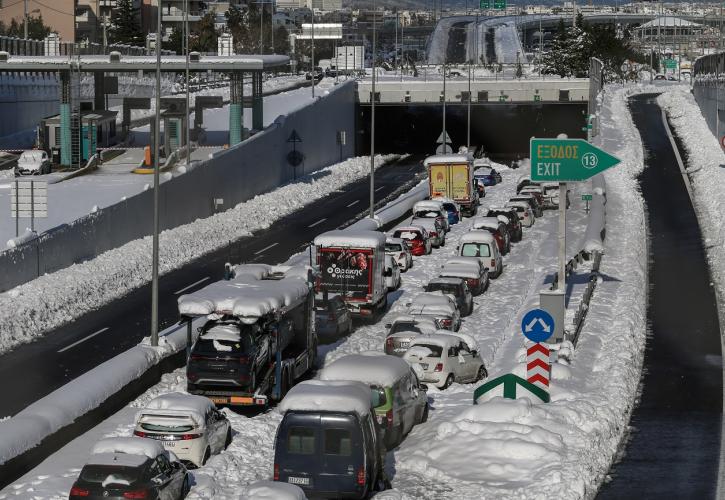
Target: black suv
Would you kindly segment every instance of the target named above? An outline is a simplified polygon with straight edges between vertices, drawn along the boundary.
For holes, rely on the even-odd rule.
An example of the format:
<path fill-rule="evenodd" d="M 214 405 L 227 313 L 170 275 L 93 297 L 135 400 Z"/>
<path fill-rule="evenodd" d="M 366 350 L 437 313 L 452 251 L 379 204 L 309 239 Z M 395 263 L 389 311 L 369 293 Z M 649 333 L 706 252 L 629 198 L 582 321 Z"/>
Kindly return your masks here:
<path fill-rule="evenodd" d="M 202 328 L 201 334 L 193 346 L 187 368 L 187 390 L 191 392 L 201 390 L 246 389 L 253 390 L 256 386 L 256 380 L 263 368 L 267 367 L 271 361 L 272 352 L 271 337 L 263 332 L 257 325 L 245 325 L 236 320 L 208 321 Z"/>
<path fill-rule="evenodd" d="M 471 314 L 473 310 L 473 296 L 466 282 L 463 278 L 449 277 L 440 277 L 431 280 L 425 288 L 425 292 L 434 292 L 439 291 L 445 294 L 454 296 L 461 316 L 467 316 Z"/>
<path fill-rule="evenodd" d="M 508 221 L 507 228 L 512 242 L 517 242 L 521 241 L 523 235 L 522 226 L 518 214 L 511 209 L 505 208 L 490 208 L 486 214 L 486 217 L 496 217 L 500 215 L 507 217 Z"/>

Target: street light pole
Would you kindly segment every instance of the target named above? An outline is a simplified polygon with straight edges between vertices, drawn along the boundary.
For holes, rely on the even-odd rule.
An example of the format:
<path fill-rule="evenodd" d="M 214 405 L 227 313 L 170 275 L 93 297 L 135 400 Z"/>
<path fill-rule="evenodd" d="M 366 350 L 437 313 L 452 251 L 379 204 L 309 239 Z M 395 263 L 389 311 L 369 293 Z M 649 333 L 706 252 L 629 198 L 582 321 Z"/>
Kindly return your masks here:
<path fill-rule="evenodd" d="M 264 6 L 264 2 L 260 0 L 259 6 L 260 4 L 260 54 L 264 54 L 263 43 L 263 22 Z"/>
<path fill-rule="evenodd" d="M 160 100 L 161 86 L 160 82 L 161 76 L 161 9 L 157 9 L 157 28 L 155 48 L 156 50 L 156 80 L 154 144 L 154 180 L 153 203 L 153 226 L 152 249 L 152 301 L 151 324 L 151 346 L 158 346 L 158 334 L 159 278 L 159 185 L 160 135 Z"/>
<path fill-rule="evenodd" d="M 24 39 L 27 40 L 28 38 L 28 0 L 24 0 Z"/>
<path fill-rule="evenodd" d="M 190 162 L 191 151 L 190 134 L 190 94 L 189 83 L 190 79 L 189 60 L 189 35 L 188 12 L 189 7 L 188 0 L 184 0 L 184 41 L 183 46 L 186 58 L 185 59 L 186 101 L 186 157 L 185 162 L 187 166 Z"/>
<path fill-rule="evenodd" d="M 312 31 L 311 29 L 311 69 L 310 73 L 312 76 L 311 82 L 312 94 L 312 98 L 315 99 L 315 80 L 316 78 L 314 60 L 314 23 L 315 19 L 314 6 L 311 2 Z"/>
<path fill-rule="evenodd" d="M 471 90 L 471 62 L 469 57 L 468 78 L 468 88 L 467 111 L 467 149 L 470 150 L 471 134 L 471 103 L 472 99 Z"/>
<path fill-rule="evenodd" d="M 372 61 L 372 83 L 371 116 L 371 136 L 370 159 L 370 205 L 369 210 L 371 219 L 375 218 L 374 199 L 374 181 L 375 159 L 375 113 L 376 91 L 376 17 L 377 17 L 375 0 L 373 0 L 373 26 Z"/>

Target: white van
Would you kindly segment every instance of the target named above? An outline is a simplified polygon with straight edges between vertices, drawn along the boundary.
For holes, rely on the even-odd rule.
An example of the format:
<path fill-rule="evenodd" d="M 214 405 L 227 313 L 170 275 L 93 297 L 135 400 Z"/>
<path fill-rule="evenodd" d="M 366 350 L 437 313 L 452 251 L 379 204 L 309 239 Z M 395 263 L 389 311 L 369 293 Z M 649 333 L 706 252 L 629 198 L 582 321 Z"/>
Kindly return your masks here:
<path fill-rule="evenodd" d="M 499 251 L 498 246 L 492 234 L 486 231 L 479 231 L 473 230 L 463 235 L 459 241 L 457 249 L 457 255 L 462 257 L 479 259 L 489 270 L 491 278 L 496 278 L 500 276 L 503 270 L 502 256 Z"/>

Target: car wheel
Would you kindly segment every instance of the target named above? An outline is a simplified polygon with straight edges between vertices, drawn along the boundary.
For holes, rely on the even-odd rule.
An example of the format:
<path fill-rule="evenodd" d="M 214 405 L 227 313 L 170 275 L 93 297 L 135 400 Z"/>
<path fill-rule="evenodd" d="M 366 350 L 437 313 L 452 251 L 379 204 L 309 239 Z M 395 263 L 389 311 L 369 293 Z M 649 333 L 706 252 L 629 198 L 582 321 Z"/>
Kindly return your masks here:
<path fill-rule="evenodd" d="M 441 390 L 444 390 L 450 387 L 454 382 L 454 377 L 452 373 L 450 373 L 447 377 L 444 384 L 441 388 Z"/>
<path fill-rule="evenodd" d="M 482 364 L 477 373 L 477 375 L 475 381 L 480 381 L 488 377 L 488 373 L 485 367 Z"/>
<path fill-rule="evenodd" d="M 429 406 L 427 402 L 426 402 L 422 413 L 421 418 L 419 423 L 423 423 L 427 422 L 429 414 Z"/>
<path fill-rule="evenodd" d="M 228 428 L 226 436 L 225 441 L 224 449 L 227 449 L 231 443 L 232 441 L 232 437 L 231 428 L 232 427 Z"/>
<path fill-rule="evenodd" d="M 210 449 L 208 446 L 207 448 L 202 459 L 201 465 L 203 466 L 206 465 L 206 464 L 210 457 Z"/>

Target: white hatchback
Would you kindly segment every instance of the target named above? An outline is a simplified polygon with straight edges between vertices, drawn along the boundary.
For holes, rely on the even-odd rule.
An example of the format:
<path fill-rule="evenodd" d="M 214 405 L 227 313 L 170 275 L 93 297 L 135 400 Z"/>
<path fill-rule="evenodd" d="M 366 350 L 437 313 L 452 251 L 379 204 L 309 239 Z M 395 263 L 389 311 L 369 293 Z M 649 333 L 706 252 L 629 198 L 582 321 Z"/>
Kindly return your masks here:
<path fill-rule="evenodd" d="M 476 382 L 487 377 L 488 373 L 478 351 L 474 340 L 468 335 L 453 333 L 447 334 L 437 333 L 432 335 L 422 336 L 413 339 L 403 357 L 413 368 L 421 381 L 435 384 L 439 389 L 447 389 L 453 382 L 466 383 Z"/>
<path fill-rule="evenodd" d="M 151 400 L 144 409 L 137 413 L 134 435 L 160 441 L 164 448 L 174 453 L 180 460 L 199 467 L 205 464 L 211 455 L 221 453 L 231 442 L 232 435 L 230 422 L 215 406 L 213 402 L 204 397 L 178 393 L 169 393 Z"/>

